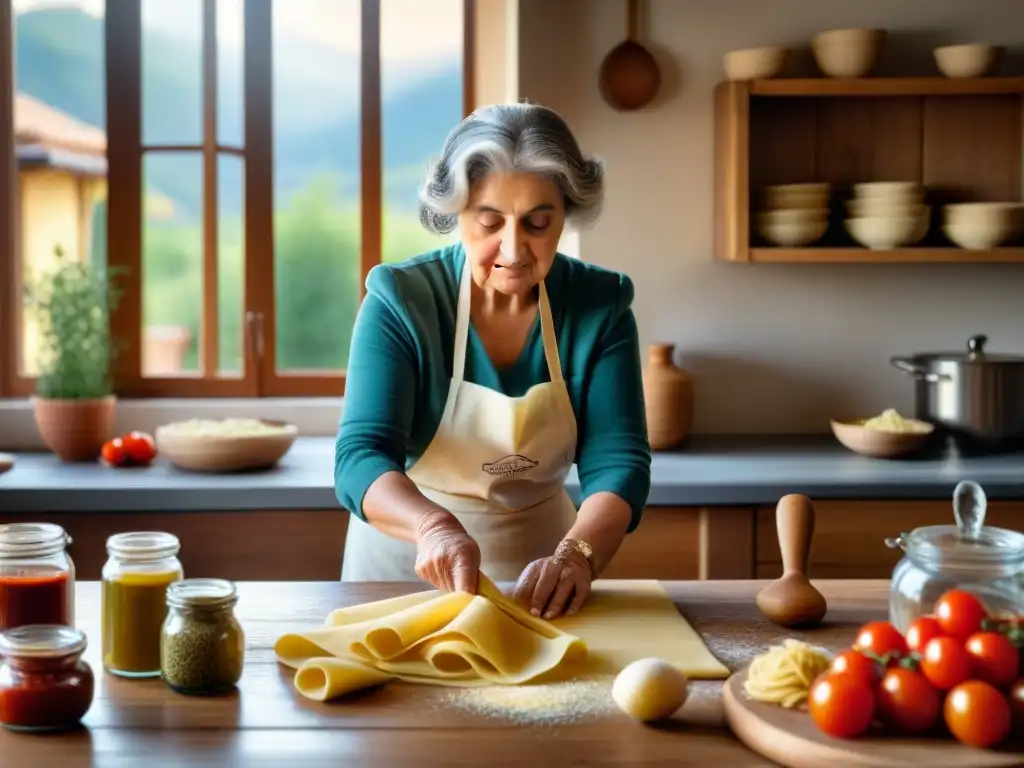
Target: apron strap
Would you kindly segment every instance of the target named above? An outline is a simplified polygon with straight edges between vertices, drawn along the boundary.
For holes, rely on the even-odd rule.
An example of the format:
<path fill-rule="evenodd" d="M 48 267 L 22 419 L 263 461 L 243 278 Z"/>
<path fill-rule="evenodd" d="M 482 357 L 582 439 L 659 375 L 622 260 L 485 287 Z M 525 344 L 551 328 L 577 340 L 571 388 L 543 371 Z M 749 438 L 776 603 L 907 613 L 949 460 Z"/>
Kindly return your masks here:
<path fill-rule="evenodd" d="M 553 320 L 546 288 L 545 281 L 541 281 L 539 288 L 539 308 L 543 346 L 551 382 L 563 382 L 563 377 Z"/>
<path fill-rule="evenodd" d="M 463 266 L 458 297 L 454 343 L 453 368 L 450 392 L 454 392 L 456 387 L 464 380 L 469 327 L 471 310 L 471 272 L 467 257 Z M 550 380 L 554 382 L 563 382 L 563 377 L 551 309 L 545 282 L 539 284 L 539 309 L 543 347 Z"/>
<path fill-rule="evenodd" d="M 471 270 L 468 264 L 468 253 L 465 257 L 461 278 L 458 297 L 454 344 L 453 367 L 451 386 L 451 393 L 464 379 L 467 348 L 471 309 Z M 449 397 L 449 402 L 454 398 Z"/>

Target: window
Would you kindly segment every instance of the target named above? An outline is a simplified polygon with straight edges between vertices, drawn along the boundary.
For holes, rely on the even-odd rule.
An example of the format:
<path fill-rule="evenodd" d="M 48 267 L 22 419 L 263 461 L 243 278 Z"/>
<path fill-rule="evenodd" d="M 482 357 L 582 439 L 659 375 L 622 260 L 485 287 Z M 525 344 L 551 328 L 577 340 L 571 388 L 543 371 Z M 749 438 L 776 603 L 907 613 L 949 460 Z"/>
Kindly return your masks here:
<path fill-rule="evenodd" d="M 18 232 L 0 253 L 10 284 L 19 286 L 50 264 L 57 245 L 71 258 L 119 267 L 123 295 L 111 328 L 124 347 L 115 367 L 118 392 L 124 397 L 321 396 L 342 394 L 351 332 L 366 272 L 381 261 L 397 261 L 444 243 L 418 226 L 416 191 L 429 157 L 438 152 L 446 134 L 468 110 L 472 95 L 470 41 L 472 0 L 38 0 L 10 0 L 0 33 L 10 32 L 12 61 L 0 63 L 0 77 L 12 84 L 10 117 L 0 110 L 0 139 L 14 148 L 14 183 L 0 188 L 0 199 Z M 36 362 L 34 321 L 13 289 L 0 300 L 0 343 L 7 395 L 30 393 Z"/>

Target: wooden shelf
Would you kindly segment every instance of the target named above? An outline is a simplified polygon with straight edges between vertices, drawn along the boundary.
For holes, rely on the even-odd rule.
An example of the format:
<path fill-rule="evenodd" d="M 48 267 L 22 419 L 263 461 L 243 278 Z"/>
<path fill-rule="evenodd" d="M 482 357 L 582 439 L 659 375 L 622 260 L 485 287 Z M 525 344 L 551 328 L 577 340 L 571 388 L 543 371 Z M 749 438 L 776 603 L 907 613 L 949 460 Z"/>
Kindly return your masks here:
<path fill-rule="evenodd" d="M 941 208 L 946 203 L 966 201 L 1021 202 L 1024 159 L 1024 78 L 953 79 L 942 77 L 912 78 L 814 79 L 774 79 L 750 82 L 723 82 L 715 89 L 715 259 L 725 261 L 775 263 L 1024 263 L 1024 248 L 1011 247 L 975 253 L 954 247 L 941 232 Z M 881 253 L 858 246 L 844 230 L 845 200 L 853 184 L 874 181 L 916 181 L 925 187 L 933 213 L 928 234 L 917 247 Z M 795 249 L 771 247 L 756 232 L 755 213 L 761 206 L 765 186 L 820 181 L 831 185 L 830 226 L 822 241 L 811 247 Z"/>
<path fill-rule="evenodd" d="M 945 78 L 940 77 L 877 78 L 838 79 L 818 78 L 765 79 L 753 81 L 748 84 L 733 84 L 748 88 L 751 96 L 797 96 L 820 97 L 826 96 L 843 97 L 975 95 L 1024 94 L 1024 77 Z"/>
<path fill-rule="evenodd" d="M 750 261 L 761 263 L 830 263 L 837 264 L 882 263 L 902 264 L 917 263 L 956 263 L 967 264 L 1024 263 L 1024 247 L 1012 247 L 983 251 L 971 251 L 958 248 L 910 248 L 882 251 L 877 251 L 864 248 L 814 248 L 755 247 L 750 249 Z"/>

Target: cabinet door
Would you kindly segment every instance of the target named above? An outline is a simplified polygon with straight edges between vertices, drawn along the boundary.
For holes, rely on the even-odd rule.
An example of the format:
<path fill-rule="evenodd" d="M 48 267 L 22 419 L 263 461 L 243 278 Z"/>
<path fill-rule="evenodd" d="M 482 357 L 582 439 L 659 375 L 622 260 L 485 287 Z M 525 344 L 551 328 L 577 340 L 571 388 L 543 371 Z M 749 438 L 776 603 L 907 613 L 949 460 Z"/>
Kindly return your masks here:
<path fill-rule="evenodd" d="M 809 560 L 809 576 L 821 579 L 890 578 L 894 567 L 903 554 L 901 550 L 887 548 L 886 539 L 922 526 L 954 524 L 951 502 L 944 501 L 815 501 L 816 522 Z M 777 578 L 782 572 L 781 558 L 776 529 L 774 508 L 760 508 L 757 513 L 756 540 L 757 564 L 757 578 Z M 1021 530 L 1024 525 L 1024 502 L 989 501 L 985 525 Z"/>
<path fill-rule="evenodd" d="M 751 508 L 707 507 L 656 507 L 647 507 L 641 523 L 635 531 L 627 536 L 615 557 L 603 574 L 601 578 L 674 580 L 719 579 L 744 579 L 753 577 L 754 563 L 754 526 L 755 510 Z"/>

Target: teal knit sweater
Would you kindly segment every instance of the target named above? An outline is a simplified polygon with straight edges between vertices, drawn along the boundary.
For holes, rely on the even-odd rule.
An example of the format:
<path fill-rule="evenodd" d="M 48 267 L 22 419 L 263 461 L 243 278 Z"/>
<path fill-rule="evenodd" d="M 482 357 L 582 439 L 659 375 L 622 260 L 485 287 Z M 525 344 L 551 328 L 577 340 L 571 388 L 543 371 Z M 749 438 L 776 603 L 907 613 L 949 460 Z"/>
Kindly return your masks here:
<path fill-rule="evenodd" d="M 457 296 L 465 253 L 460 243 L 417 256 L 399 264 L 380 265 L 371 269 L 353 333 L 341 422 L 336 444 L 335 493 L 342 506 L 363 519 L 362 502 L 366 490 L 383 473 L 408 469 L 429 445 L 442 417 L 452 373 Z M 545 282 L 549 297 L 563 371 L 578 425 L 576 462 L 581 500 L 597 492 L 612 492 L 628 503 L 632 511 L 631 532 L 639 523 L 649 493 L 651 455 L 647 437 L 636 322 L 631 306 L 635 291 L 628 277 L 557 253 Z M 465 379 L 517 398 L 535 384 L 549 380 L 538 315 L 519 360 L 504 370 L 495 369 L 471 323 L 468 340 Z"/>

